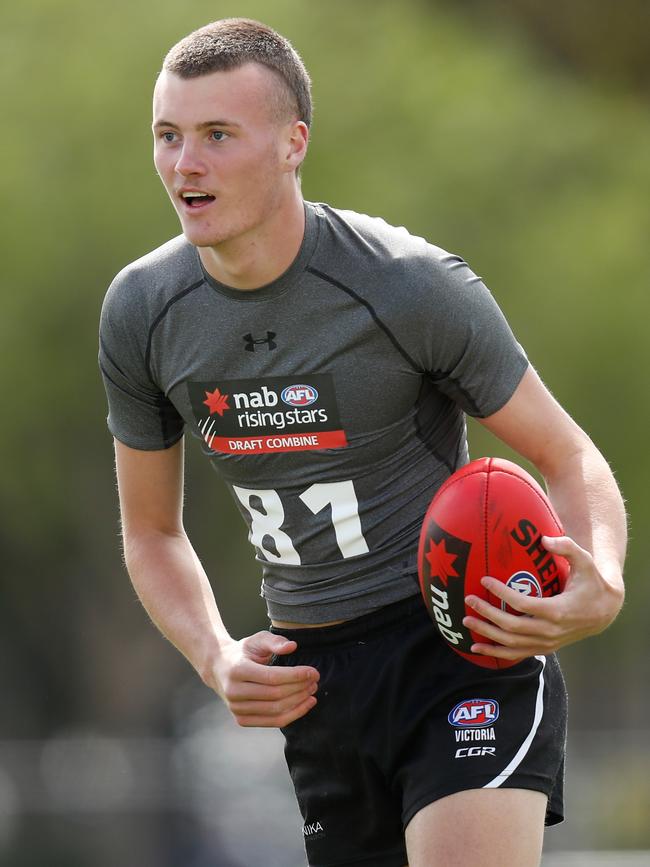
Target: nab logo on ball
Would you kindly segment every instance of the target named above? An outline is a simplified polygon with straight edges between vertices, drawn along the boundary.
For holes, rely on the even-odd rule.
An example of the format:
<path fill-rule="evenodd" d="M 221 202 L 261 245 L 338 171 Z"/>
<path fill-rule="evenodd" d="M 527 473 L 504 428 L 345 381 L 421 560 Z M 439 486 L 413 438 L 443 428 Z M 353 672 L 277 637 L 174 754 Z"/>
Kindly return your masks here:
<path fill-rule="evenodd" d="M 448 722 L 453 726 L 461 728 L 465 728 L 470 727 L 474 728 L 490 726 L 499 718 L 499 706 L 497 700 L 480 699 L 475 699 L 465 700 L 457 704 L 451 711 L 448 716 Z"/>
<path fill-rule="evenodd" d="M 296 384 L 284 388 L 281 394 L 282 401 L 289 405 L 299 407 L 307 406 L 315 402 L 318 398 L 318 391 L 312 386 L 304 384 Z"/>
<path fill-rule="evenodd" d="M 441 528 L 434 520 L 425 520 L 419 547 L 419 572 L 426 605 L 443 638 L 450 644 L 464 651 L 469 651 L 471 644 L 471 637 L 468 630 L 462 625 L 462 619 L 465 614 L 464 587 L 464 578 L 471 545 Z"/>

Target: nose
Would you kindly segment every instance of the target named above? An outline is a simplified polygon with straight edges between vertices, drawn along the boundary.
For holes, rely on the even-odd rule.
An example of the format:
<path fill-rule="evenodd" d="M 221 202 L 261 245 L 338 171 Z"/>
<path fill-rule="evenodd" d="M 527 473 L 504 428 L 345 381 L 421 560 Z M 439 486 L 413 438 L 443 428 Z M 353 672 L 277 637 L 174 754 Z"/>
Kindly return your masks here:
<path fill-rule="evenodd" d="M 186 139 L 182 146 L 175 168 L 178 173 L 185 177 L 192 175 L 203 175 L 207 172 L 205 165 L 202 161 L 195 145 L 190 142 Z"/>

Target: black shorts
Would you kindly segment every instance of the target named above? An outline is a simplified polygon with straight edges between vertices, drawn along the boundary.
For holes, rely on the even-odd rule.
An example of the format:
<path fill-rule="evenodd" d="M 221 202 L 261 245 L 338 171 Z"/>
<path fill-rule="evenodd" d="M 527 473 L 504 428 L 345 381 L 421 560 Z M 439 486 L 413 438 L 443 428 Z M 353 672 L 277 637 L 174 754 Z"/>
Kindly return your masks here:
<path fill-rule="evenodd" d="M 566 694 L 562 675 L 555 656 L 530 658 L 510 668 L 495 670 L 475 666 L 450 650 L 440 637 L 418 595 L 343 624 L 321 628 L 272 631 L 298 641 L 296 653 L 274 659 L 275 666 L 309 664 L 320 670 L 316 708 L 283 729 L 286 741 L 285 754 L 304 822 L 303 833 L 310 867 L 344 867 L 363 864 L 375 867 L 405 867 L 404 828 L 420 809 L 439 798 L 467 789 L 506 787 L 532 789 L 548 795 L 546 824 L 555 824 L 563 819 L 563 776 L 566 727 Z"/>

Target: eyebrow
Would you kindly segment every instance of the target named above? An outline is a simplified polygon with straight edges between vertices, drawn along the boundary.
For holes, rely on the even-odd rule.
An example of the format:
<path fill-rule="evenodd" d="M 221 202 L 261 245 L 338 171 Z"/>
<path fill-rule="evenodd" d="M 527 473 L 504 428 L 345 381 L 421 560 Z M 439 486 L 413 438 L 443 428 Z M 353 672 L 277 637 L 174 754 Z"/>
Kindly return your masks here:
<path fill-rule="evenodd" d="M 233 128 L 239 128 L 241 124 L 224 119 L 218 119 L 206 121 L 196 124 L 195 129 L 200 130 L 210 127 L 219 126 L 225 126 Z M 153 125 L 154 129 L 162 127 L 171 127 L 175 129 L 179 128 L 175 123 L 163 119 L 156 121 Z"/>

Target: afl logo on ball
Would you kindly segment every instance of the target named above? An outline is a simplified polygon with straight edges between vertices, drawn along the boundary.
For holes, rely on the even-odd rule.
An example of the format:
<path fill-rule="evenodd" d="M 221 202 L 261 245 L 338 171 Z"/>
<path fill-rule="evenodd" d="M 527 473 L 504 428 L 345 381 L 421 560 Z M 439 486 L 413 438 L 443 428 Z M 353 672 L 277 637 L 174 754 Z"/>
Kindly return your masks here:
<path fill-rule="evenodd" d="M 542 589 L 536 577 L 527 571 L 519 571 L 511 576 L 506 582 L 506 586 L 511 588 L 519 592 L 523 595 L 541 598 L 543 595 Z M 506 610 L 508 604 L 502 601 L 501 606 L 502 610 Z"/>
<path fill-rule="evenodd" d="M 289 405 L 299 407 L 307 406 L 315 402 L 318 398 L 318 391 L 312 386 L 304 384 L 296 384 L 284 388 L 281 394 L 282 401 Z"/>
<path fill-rule="evenodd" d="M 492 725 L 497 719 L 499 715 L 499 706 L 497 700 L 491 700 L 478 698 L 463 701 L 457 704 L 451 711 L 448 716 L 448 721 L 452 726 L 464 728 L 471 727 L 483 727 Z"/>

